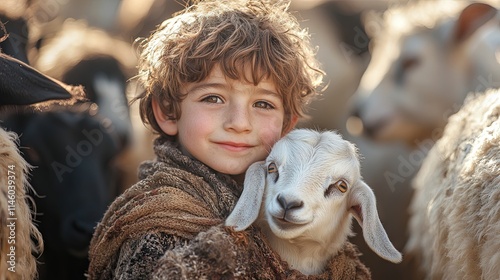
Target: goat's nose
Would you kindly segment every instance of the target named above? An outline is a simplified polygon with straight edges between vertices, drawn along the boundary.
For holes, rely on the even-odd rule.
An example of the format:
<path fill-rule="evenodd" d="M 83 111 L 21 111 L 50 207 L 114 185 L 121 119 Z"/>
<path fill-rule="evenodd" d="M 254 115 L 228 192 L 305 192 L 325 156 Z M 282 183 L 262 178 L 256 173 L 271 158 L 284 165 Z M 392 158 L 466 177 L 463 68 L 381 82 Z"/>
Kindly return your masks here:
<path fill-rule="evenodd" d="M 279 195 L 277 196 L 277 200 L 279 204 L 285 211 L 293 209 L 297 209 L 301 208 L 304 204 L 302 200 L 295 200 L 287 201 L 283 196 Z"/>

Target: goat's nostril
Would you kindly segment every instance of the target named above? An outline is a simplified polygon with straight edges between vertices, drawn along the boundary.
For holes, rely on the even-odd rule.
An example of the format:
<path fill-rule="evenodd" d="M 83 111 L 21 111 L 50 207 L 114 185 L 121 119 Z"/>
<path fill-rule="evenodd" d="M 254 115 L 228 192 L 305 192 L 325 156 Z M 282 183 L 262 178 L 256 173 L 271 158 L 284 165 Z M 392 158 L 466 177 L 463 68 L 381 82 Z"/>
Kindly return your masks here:
<path fill-rule="evenodd" d="M 295 209 L 301 208 L 303 205 L 304 204 L 302 200 L 297 200 L 287 201 L 283 196 L 279 195 L 277 196 L 277 200 L 280 206 L 286 211 L 286 210 Z"/>
<path fill-rule="evenodd" d="M 287 205 L 286 210 L 295 209 L 297 209 L 301 208 L 304 204 L 302 200 L 294 200 L 290 202 Z"/>
<path fill-rule="evenodd" d="M 286 209 L 286 207 L 287 203 L 285 198 L 280 195 L 278 195 L 277 198 L 277 200 L 280 206 L 284 209 Z"/>

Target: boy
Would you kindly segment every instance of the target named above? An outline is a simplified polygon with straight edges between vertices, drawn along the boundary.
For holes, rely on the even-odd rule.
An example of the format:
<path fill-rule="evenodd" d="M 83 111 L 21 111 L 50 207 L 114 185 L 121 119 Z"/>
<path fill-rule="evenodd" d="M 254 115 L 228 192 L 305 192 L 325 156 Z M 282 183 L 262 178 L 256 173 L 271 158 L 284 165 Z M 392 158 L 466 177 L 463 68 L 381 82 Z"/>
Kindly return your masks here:
<path fill-rule="evenodd" d="M 163 23 L 144 44 L 139 67 L 139 78 L 146 90 L 139 98 L 142 119 L 161 135 L 154 143 L 156 161 L 142 163 L 139 172 L 140 180 L 113 203 L 97 228 L 90 249 L 89 279 L 149 279 L 161 265 L 162 256 L 187 247 L 198 234 L 222 226 L 242 191 L 242 179 L 247 168 L 253 163 L 264 159 L 275 142 L 292 129 L 304 112 L 304 107 L 316 93 L 323 76 L 310 45 L 308 34 L 300 28 L 298 22 L 288 11 L 286 1 L 252 0 L 226 1 L 209 0 L 197 3 Z M 286 272 L 289 268 L 284 265 L 282 270 Z"/>

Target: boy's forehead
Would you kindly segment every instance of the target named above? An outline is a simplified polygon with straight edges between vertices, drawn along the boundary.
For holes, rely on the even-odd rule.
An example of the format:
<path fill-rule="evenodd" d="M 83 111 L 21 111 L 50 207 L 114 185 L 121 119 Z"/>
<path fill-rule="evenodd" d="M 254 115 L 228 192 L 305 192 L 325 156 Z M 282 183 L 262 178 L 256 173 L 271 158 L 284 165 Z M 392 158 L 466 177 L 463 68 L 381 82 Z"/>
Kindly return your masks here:
<path fill-rule="evenodd" d="M 206 83 L 216 85 L 216 84 L 232 86 L 236 82 L 247 84 L 254 85 L 253 80 L 253 76 L 251 71 L 251 67 L 247 66 L 242 66 L 242 70 L 239 74 L 242 76 L 237 80 L 235 80 L 225 74 L 219 64 L 216 64 L 209 73 L 207 77 L 203 80 L 201 82 L 193 83 L 186 85 L 187 93 L 194 87 L 201 83 Z M 258 82 L 258 86 L 263 92 L 269 94 L 279 96 L 275 83 L 272 79 L 264 78 Z"/>
<path fill-rule="evenodd" d="M 223 72 L 219 64 L 216 64 L 209 73 L 209 74 L 206 79 L 216 79 L 227 80 L 227 77 Z"/>
<path fill-rule="evenodd" d="M 271 77 L 266 77 L 269 75 L 265 75 L 264 70 L 260 69 L 254 69 L 250 63 L 239 63 L 235 66 L 235 70 L 239 76 L 239 81 L 246 81 L 254 83 L 254 77 L 259 77 L 263 76 L 263 78 L 258 82 L 274 83 Z M 215 77 L 220 77 L 225 78 L 230 80 L 231 78 L 228 77 L 227 73 L 224 73 L 223 69 L 218 62 L 212 69 L 209 75 L 213 75 Z M 233 71 L 233 69 L 229 69 L 225 71 Z"/>

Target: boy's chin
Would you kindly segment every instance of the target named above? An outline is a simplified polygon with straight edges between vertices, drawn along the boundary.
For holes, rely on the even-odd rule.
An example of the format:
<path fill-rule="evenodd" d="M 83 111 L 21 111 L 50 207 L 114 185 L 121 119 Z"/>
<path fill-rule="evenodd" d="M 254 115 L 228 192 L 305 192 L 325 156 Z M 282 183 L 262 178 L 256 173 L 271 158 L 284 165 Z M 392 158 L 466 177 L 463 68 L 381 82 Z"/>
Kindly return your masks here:
<path fill-rule="evenodd" d="M 222 160 L 215 162 L 213 161 L 209 162 L 211 161 L 204 163 L 216 171 L 230 176 L 237 176 L 241 174 L 244 174 L 250 165 L 251 164 L 246 164 L 241 161 L 235 161 L 220 159 Z"/>
<path fill-rule="evenodd" d="M 239 183 L 243 183 L 244 178 L 245 176 L 246 168 L 244 169 L 239 170 L 239 168 L 236 168 L 236 170 L 234 166 L 231 168 L 232 167 L 224 168 L 217 168 L 211 167 L 211 168 L 220 173 L 225 174 L 229 176 Z"/>

